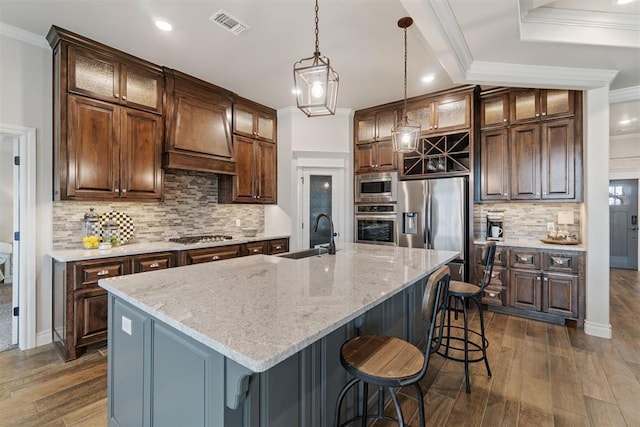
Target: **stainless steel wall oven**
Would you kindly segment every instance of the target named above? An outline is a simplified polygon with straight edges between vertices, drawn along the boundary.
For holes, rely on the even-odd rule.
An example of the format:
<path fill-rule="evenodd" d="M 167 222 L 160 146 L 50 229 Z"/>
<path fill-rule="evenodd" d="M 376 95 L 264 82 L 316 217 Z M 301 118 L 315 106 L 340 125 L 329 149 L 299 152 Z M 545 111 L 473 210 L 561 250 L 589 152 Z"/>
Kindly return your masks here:
<path fill-rule="evenodd" d="M 395 204 L 377 204 L 375 205 L 356 205 L 355 220 L 355 241 L 358 243 L 366 243 L 386 245 L 396 245 L 396 229 L 397 213 Z"/>

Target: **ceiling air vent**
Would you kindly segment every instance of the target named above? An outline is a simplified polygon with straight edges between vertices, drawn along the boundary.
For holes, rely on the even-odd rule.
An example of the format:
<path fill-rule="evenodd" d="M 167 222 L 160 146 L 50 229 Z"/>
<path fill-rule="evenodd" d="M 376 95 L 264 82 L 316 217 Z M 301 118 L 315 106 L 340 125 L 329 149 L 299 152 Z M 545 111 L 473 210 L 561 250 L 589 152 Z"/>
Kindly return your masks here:
<path fill-rule="evenodd" d="M 243 23 L 226 12 L 221 9 L 208 19 L 214 22 L 236 35 L 239 35 L 244 32 L 250 28 L 249 26 Z"/>

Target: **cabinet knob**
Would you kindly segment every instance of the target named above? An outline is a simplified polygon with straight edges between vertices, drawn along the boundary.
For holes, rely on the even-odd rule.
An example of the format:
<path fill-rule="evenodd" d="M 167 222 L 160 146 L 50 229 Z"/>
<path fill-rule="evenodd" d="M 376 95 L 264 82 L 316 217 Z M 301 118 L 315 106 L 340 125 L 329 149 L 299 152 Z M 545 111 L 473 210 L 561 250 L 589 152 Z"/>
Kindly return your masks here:
<path fill-rule="evenodd" d="M 218 260 L 221 258 L 217 255 L 214 255 L 211 259 L 214 261 Z"/>
<path fill-rule="evenodd" d="M 251 252 L 256 253 L 260 252 L 260 250 L 256 248 L 257 249 L 253 249 L 253 251 Z"/>
<path fill-rule="evenodd" d="M 507 118 L 505 118 L 504 117 L 503 122 L 507 122 Z"/>
<path fill-rule="evenodd" d="M 536 112 L 535 117 L 539 117 L 539 115 L 541 114 L 537 113 Z"/>
<path fill-rule="evenodd" d="M 546 116 L 546 112 L 542 112 L 542 116 Z"/>
<path fill-rule="evenodd" d="M 125 100 L 128 98 L 125 96 L 123 96 L 122 99 Z"/>
<path fill-rule="evenodd" d="M 122 189 L 121 191 L 124 195 L 127 191 L 126 189 Z"/>
<path fill-rule="evenodd" d="M 508 193 L 503 193 L 503 196 L 506 196 L 504 197 L 508 196 Z"/>
<path fill-rule="evenodd" d="M 153 263 L 149 265 L 149 268 L 159 268 L 159 263 Z"/>
<path fill-rule="evenodd" d="M 114 98 L 118 98 L 119 96 L 118 92 L 117 94 L 116 92 L 114 95 Z"/>
<path fill-rule="evenodd" d="M 535 195 L 538 196 L 541 194 L 538 192 L 536 192 Z"/>
<path fill-rule="evenodd" d="M 279 245 L 275 246 L 276 251 L 277 250 L 280 250 L 282 248 L 280 247 L 282 246 Z"/>
<path fill-rule="evenodd" d="M 97 274 L 97 276 L 104 276 L 109 275 L 109 271 L 105 269 L 106 270 L 100 270 Z"/>

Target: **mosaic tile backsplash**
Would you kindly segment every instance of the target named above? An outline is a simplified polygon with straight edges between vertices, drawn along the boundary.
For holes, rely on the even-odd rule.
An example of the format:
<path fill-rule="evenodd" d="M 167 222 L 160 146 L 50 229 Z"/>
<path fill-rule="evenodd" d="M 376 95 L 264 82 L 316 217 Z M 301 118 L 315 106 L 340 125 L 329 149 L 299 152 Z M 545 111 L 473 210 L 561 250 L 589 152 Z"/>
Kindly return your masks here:
<path fill-rule="evenodd" d="M 484 204 L 474 204 L 474 230 L 475 238 L 486 238 L 486 216 L 488 211 L 499 210 L 504 211 L 504 220 L 503 227 L 505 240 L 536 240 L 547 236 L 547 222 L 554 222 L 558 228 L 558 212 L 573 212 L 574 225 L 561 225 L 562 229 L 574 234 L 580 239 L 581 219 L 581 210 L 582 204 L 578 203 L 504 203 Z"/>
<path fill-rule="evenodd" d="M 164 202 L 85 202 L 65 201 L 53 203 L 53 249 L 72 249 L 79 248 L 82 232 L 83 215 L 93 207 L 98 214 L 111 211 L 125 212 L 132 219 L 135 229 L 133 237 L 128 243 L 142 243 L 168 240 L 169 238 L 188 235 L 221 234 L 241 236 L 241 228 L 257 228 L 259 233 L 264 233 L 264 207 L 260 205 L 217 204 L 218 188 L 217 175 L 197 172 L 179 171 L 171 171 L 164 174 Z M 241 227 L 236 227 L 236 219 L 241 220 Z"/>

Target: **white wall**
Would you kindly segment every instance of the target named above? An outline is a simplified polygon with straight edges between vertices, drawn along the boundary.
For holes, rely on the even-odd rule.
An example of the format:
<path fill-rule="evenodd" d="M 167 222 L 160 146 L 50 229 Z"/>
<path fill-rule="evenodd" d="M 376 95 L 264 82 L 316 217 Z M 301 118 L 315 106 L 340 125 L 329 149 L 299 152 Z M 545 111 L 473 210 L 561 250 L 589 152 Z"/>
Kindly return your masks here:
<path fill-rule="evenodd" d="M 4 136 L 0 135 L 0 242 L 12 242 L 13 238 L 13 154 L 13 146 L 14 138 L 9 136 Z"/>
<path fill-rule="evenodd" d="M 12 37 L 7 36 L 4 26 L 0 32 L 0 100 L 0 122 L 4 124 L 37 128 L 37 185 L 36 201 L 37 207 L 36 217 L 37 223 L 36 237 L 36 283 L 28 283 L 29 287 L 36 286 L 36 322 L 37 344 L 41 345 L 51 340 L 51 263 L 46 253 L 51 249 L 52 233 L 52 204 L 51 200 L 52 178 L 52 54 L 44 38 L 36 38 L 33 34 L 11 31 Z M 27 263 L 34 260 L 22 260 Z"/>

